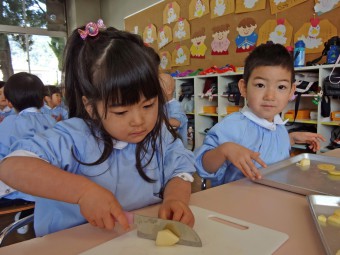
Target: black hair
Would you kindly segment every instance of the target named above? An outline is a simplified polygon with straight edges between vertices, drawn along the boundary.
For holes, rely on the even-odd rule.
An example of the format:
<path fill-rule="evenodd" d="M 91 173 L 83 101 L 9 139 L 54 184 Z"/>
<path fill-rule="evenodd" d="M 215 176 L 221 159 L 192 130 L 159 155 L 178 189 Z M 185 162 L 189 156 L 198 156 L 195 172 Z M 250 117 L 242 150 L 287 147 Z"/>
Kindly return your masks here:
<path fill-rule="evenodd" d="M 80 36 L 77 28 L 74 30 L 67 42 L 64 55 L 65 93 L 66 104 L 69 108 L 69 116 L 81 118 L 86 122 L 94 136 L 99 140 L 104 141 L 104 149 L 100 158 L 94 162 L 82 162 L 76 158 L 73 150 L 73 155 L 79 163 L 86 165 L 96 165 L 101 163 L 109 157 L 113 150 L 113 140 L 109 133 L 105 130 L 102 124 L 101 119 L 106 116 L 109 106 L 114 105 L 121 105 L 126 106 L 138 103 L 143 96 L 147 99 L 158 98 L 158 117 L 154 128 L 144 139 L 136 145 L 136 167 L 141 177 L 146 181 L 151 182 L 155 181 L 148 177 L 143 170 L 151 161 L 155 153 L 157 140 L 160 144 L 161 138 L 160 136 L 162 127 L 165 123 L 166 128 L 172 133 L 175 139 L 176 134 L 168 122 L 163 109 L 165 102 L 160 84 L 158 78 L 158 67 L 155 62 L 153 54 L 149 47 L 144 44 L 141 36 L 110 27 L 100 31 L 95 37 L 88 36 L 83 40 Z M 93 111 L 93 116 L 89 116 L 85 108 L 82 97 L 86 97 Z M 97 103 L 103 101 L 105 116 L 100 116 L 97 109 Z M 142 165 L 142 159 L 145 157 L 151 145 L 152 154 L 145 165 Z M 78 29 L 84 30 L 84 26 Z"/>
<path fill-rule="evenodd" d="M 279 66 L 286 69 L 291 72 L 291 80 L 293 84 L 295 72 L 294 74 L 294 65 L 292 57 L 288 51 L 283 45 L 279 44 L 275 44 L 270 42 L 271 43 L 262 44 L 256 47 L 248 56 L 245 61 L 245 64 L 243 78 L 247 84 L 250 76 L 254 69 L 261 66 Z"/>
<path fill-rule="evenodd" d="M 18 112 L 31 107 L 35 107 L 39 109 L 43 106 L 44 102 L 43 100 L 44 96 L 44 85 L 38 76 L 25 72 L 20 72 L 15 74 L 14 74 L 9 78 L 5 84 L 4 89 L 4 94 L 6 98 L 13 106 Z"/>
<path fill-rule="evenodd" d="M 60 88 L 54 85 L 45 85 L 44 88 L 44 96 L 52 97 L 52 95 L 57 93 L 61 94 L 61 92 Z"/>
<path fill-rule="evenodd" d="M 4 81 L 0 81 L 0 90 L 3 86 L 4 88 L 5 82 Z"/>

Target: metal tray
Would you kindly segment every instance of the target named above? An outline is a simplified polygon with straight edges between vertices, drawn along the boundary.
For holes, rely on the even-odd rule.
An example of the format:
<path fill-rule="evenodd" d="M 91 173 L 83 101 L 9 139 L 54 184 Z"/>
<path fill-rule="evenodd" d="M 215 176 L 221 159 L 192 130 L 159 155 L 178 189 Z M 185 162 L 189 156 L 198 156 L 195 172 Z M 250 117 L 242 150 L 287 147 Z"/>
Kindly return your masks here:
<path fill-rule="evenodd" d="M 304 153 L 279 162 L 261 170 L 262 174 L 262 179 L 258 180 L 254 180 L 255 182 L 269 186 L 293 192 L 304 195 L 318 194 L 340 196 L 340 176 L 330 175 L 328 172 L 318 169 L 317 165 L 323 163 L 332 164 L 336 166 L 336 170 L 340 170 L 340 158 L 333 157 L 329 157 L 321 155 Z M 296 164 L 305 158 L 310 159 L 310 166 L 302 167 Z"/>
<path fill-rule="evenodd" d="M 340 249 L 340 226 L 333 226 L 329 224 L 325 224 L 319 223 L 317 217 L 322 214 L 327 217 L 333 214 L 334 210 L 340 209 L 340 197 L 320 195 L 308 195 L 307 198 L 313 219 L 316 227 L 319 234 L 327 255 L 335 255 Z"/>

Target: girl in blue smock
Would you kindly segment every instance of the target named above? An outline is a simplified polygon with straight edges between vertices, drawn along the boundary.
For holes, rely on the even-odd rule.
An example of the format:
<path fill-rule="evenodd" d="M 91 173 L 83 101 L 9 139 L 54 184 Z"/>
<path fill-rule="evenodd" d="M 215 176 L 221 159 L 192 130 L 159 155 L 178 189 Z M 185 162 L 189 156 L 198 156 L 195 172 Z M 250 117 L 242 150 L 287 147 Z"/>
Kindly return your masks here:
<path fill-rule="evenodd" d="M 43 105 L 44 91 L 44 85 L 40 79 L 35 75 L 25 72 L 21 72 L 13 75 L 9 78 L 4 89 L 4 93 L 8 101 L 13 107 L 18 114 L 7 116 L 0 124 L 0 160 L 9 154 L 11 145 L 19 139 L 33 137 L 35 133 L 41 132 L 54 126 L 56 122 L 50 115 L 41 113 L 39 110 Z M 12 188 L 5 188 L 0 184 L 0 196 L 4 196 L 5 199 L 22 199 L 28 201 L 34 201 L 32 196 L 19 192 L 7 193 L 14 191 Z"/>
<path fill-rule="evenodd" d="M 4 93 L 4 87 L 5 83 L 4 81 L 0 81 L 0 123 L 2 122 L 4 118 L 10 115 L 12 115 L 16 114 L 14 109 L 9 107 L 8 105 L 8 101 L 5 96 Z"/>
<path fill-rule="evenodd" d="M 102 21 L 97 23 L 91 22 L 73 32 L 67 42 L 64 64 L 66 99 L 68 106 L 70 119 L 58 122 L 54 127 L 31 138 L 16 142 L 11 148 L 12 154 L 0 163 L 0 179 L 17 189 L 41 197 L 36 200 L 34 219 L 35 235 L 40 236 L 88 222 L 101 228 L 113 229 L 117 221 L 125 229 L 129 228 L 128 220 L 124 211 L 133 210 L 157 203 L 162 203 L 159 210 L 159 218 L 177 220 L 190 226 L 194 225 L 194 217 L 188 205 L 191 192 L 192 175 L 195 171 L 193 153 L 186 150 L 167 121 L 163 108 L 165 103 L 158 77 L 158 69 L 140 36 L 112 28 L 104 28 Z"/>
<path fill-rule="evenodd" d="M 44 88 L 44 95 L 45 93 L 44 99 L 45 103 L 43 107 L 41 108 L 41 112 L 48 114 L 49 114 L 58 121 L 68 119 L 68 111 L 66 107 L 64 105 L 62 101 L 62 96 L 60 88 L 56 86 L 52 85 L 46 85 Z"/>
<path fill-rule="evenodd" d="M 286 106 L 295 91 L 294 76 L 294 68 L 291 57 L 285 47 L 279 44 L 263 44 L 254 49 L 246 59 L 243 77 L 239 82 L 239 88 L 242 96 L 246 99 L 247 105 L 241 111 L 227 116 L 208 131 L 202 146 L 195 151 L 197 171 L 202 178 L 210 179 L 213 186 L 234 181 L 244 177 L 253 179 L 262 177 L 258 169 L 282 160 L 289 158 L 291 145 L 298 143 L 308 143 L 313 151 L 320 150 L 320 141 L 325 141 L 324 137 L 318 134 L 307 132 L 296 132 L 288 134 L 285 123 L 279 115 Z"/>

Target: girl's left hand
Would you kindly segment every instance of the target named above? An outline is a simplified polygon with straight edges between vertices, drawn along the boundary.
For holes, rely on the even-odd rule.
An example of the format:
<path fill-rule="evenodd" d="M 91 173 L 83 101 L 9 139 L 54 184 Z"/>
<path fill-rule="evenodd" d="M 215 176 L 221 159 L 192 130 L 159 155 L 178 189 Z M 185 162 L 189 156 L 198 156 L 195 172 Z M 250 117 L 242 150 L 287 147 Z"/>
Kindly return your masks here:
<path fill-rule="evenodd" d="M 195 221 L 194 216 L 187 204 L 179 200 L 164 200 L 159 210 L 158 214 L 159 218 L 178 221 L 187 225 L 191 227 L 193 227 Z"/>
<path fill-rule="evenodd" d="M 326 141 L 325 137 L 320 134 L 316 133 L 308 132 L 294 132 L 290 133 L 291 140 L 293 140 L 292 145 L 296 143 L 298 144 L 305 143 L 309 144 L 309 148 L 315 152 L 320 150 L 321 147 L 320 142 L 324 142 Z"/>

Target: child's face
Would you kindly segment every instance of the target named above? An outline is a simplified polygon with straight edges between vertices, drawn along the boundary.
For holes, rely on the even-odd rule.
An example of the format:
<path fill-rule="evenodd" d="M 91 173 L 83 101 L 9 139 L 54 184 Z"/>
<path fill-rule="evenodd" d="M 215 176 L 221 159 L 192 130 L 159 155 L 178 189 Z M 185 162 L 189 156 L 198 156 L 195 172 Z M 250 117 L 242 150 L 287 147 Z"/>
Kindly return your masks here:
<path fill-rule="evenodd" d="M 158 116 L 158 98 L 154 98 L 149 100 L 142 98 L 140 102 L 136 104 L 128 106 L 116 106 L 108 108 L 108 110 L 106 118 L 101 120 L 105 129 L 114 139 L 130 143 L 138 143 L 142 141 L 153 129 L 156 123 Z M 103 117 L 104 109 L 103 103 L 98 103 L 98 113 Z M 90 115 L 92 114 L 88 111 Z"/>
<path fill-rule="evenodd" d="M 52 108 L 53 108 L 60 105 L 62 100 L 61 94 L 59 93 L 56 93 L 52 94 L 52 95 L 49 102 L 48 101 L 48 105 Z"/>
<path fill-rule="evenodd" d="M 295 90 L 295 84 L 292 85 L 291 76 L 291 72 L 288 70 L 279 66 L 261 66 L 254 69 L 251 74 L 246 85 L 243 79 L 240 80 L 239 85 L 241 95 L 247 99 L 248 107 L 259 117 L 267 120 L 271 122 L 273 121 L 275 115 L 281 113 L 286 106 L 288 102 Z"/>
<path fill-rule="evenodd" d="M 4 109 L 8 104 L 8 102 L 4 95 L 4 87 L 0 88 L 0 109 Z"/>

